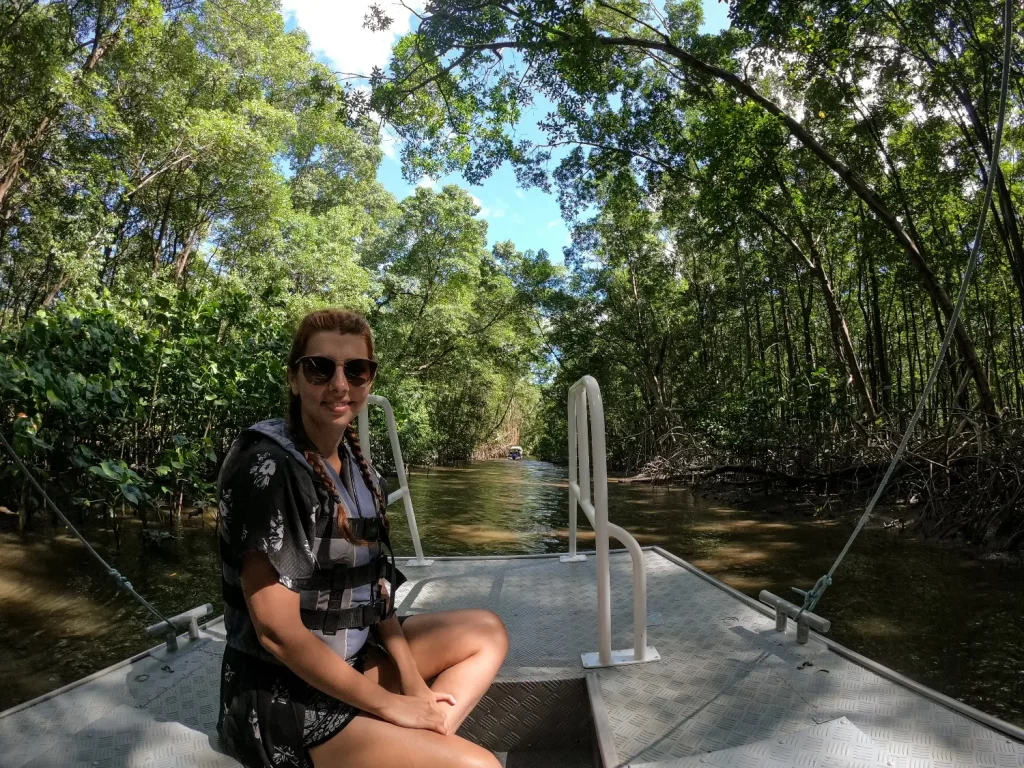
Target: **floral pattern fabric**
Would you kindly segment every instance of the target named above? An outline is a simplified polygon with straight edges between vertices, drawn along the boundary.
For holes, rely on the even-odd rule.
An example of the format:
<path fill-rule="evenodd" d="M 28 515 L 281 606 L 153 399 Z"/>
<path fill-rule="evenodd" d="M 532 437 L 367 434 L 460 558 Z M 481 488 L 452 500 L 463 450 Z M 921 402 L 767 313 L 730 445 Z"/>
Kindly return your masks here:
<path fill-rule="evenodd" d="M 220 738 L 230 754 L 247 766 L 263 768 L 312 768 L 307 750 L 329 739 L 343 728 L 359 713 L 358 709 L 322 693 L 300 679 L 286 667 L 261 661 L 228 647 L 222 664 L 221 687 L 222 710 L 219 728 Z M 354 667 L 360 671 L 364 669 L 364 657 L 360 654 Z"/>
<path fill-rule="evenodd" d="M 246 766 L 311 768 L 307 749 L 332 737 L 357 715 L 359 710 L 315 689 L 278 662 L 260 646 L 247 612 L 225 605 L 227 640 L 221 679 L 221 707 L 218 730 L 225 749 Z M 230 584 L 239 585 L 242 557 L 248 552 L 266 553 L 284 587 L 297 591 L 298 580 L 311 576 L 317 564 L 312 548 L 319 511 L 333 511 L 333 503 L 325 491 L 284 447 L 265 437 L 243 435 L 226 457 L 219 484 L 219 500 L 222 570 Z M 365 660 L 362 651 L 348 662 L 361 671 Z"/>

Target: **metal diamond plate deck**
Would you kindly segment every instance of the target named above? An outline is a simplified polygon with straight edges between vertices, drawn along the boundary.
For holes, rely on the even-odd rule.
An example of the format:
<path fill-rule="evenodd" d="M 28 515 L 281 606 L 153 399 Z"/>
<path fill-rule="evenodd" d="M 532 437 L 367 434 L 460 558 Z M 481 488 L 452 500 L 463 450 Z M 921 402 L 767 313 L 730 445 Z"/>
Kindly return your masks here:
<path fill-rule="evenodd" d="M 639 764 L 636 768 L 755 768 L 789 768 L 794 765 L 803 768 L 887 768 L 890 764 L 886 759 L 880 746 L 864 734 L 844 717 L 834 721 L 797 732 L 781 738 L 774 738 L 701 756 L 651 764 Z"/>
<path fill-rule="evenodd" d="M 843 718 L 878 747 L 878 760 L 894 768 L 1024 768 L 1024 746 L 834 653 L 818 640 L 801 647 L 775 633 L 773 620 L 656 550 L 645 550 L 650 616 L 648 642 L 659 650 L 661 662 L 594 671 L 605 711 L 594 719 L 608 722 L 616 764 L 640 765 L 691 758 L 708 761 L 712 753 L 815 733 L 815 727 Z M 209 625 L 203 639 L 170 656 L 161 651 L 120 666 L 46 700 L 0 715 L 0 763 L 5 768 L 64 766 L 103 768 L 233 766 L 238 764 L 215 751 L 219 664 L 223 641 L 219 620 Z M 556 557 L 436 559 L 431 567 L 405 569 L 410 581 L 398 592 L 399 612 L 410 614 L 457 608 L 487 607 L 502 616 L 510 633 L 510 651 L 498 681 L 545 681 L 584 677 L 579 654 L 597 650 L 595 557 L 576 563 L 562 563 Z M 612 552 L 613 649 L 631 646 L 631 564 L 625 552 Z M 786 765 L 833 766 L 838 762 L 790 762 Z"/>

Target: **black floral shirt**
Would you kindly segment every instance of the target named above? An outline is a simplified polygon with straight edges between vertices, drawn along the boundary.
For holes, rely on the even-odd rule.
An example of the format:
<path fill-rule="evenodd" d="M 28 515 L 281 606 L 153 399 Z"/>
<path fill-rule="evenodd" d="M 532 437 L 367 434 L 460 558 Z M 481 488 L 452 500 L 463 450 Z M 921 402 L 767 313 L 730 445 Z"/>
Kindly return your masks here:
<path fill-rule="evenodd" d="M 376 555 L 376 546 L 355 546 L 337 534 L 338 507 L 301 453 L 296 448 L 282 419 L 257 424 L 241 435 L 227 456 L 220 475 L 219 494 L 222 546 L 222 575 L 229 585 L 240 586 L 241 559 L 246 552 L 266 553 L 282 585 L 299 592 L 295 583 L 311 575 L 317 567 L 338 564 L 358 567 Z M 359 473 L 346 444 L 339 451 L 344 462 L 340 476 L 324 462 L 348 516 L 375 517 L 374 497 Z M 228 646 L 270 662 L 277 661 L 262 647 L 246 610 L 225 605 L 225 623 Z M 310 630 L 351 664 L 367 638 L 368 629 L 345 629 L 332 636 Z M 344 592 L 342 609 L 371 602 L 370 584 Z M 302 592 L 302 608 L 312 609 L 327 601 L 327 593 Z M 320 518 L 329 514 L 329 523 Z"/>

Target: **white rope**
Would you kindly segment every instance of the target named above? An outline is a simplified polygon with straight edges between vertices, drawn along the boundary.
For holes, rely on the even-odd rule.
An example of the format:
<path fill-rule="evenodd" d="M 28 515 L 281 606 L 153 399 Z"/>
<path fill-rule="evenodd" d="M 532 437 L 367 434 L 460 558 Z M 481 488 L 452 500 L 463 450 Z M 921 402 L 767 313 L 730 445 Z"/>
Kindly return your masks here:
<path fill-rule="evenodd" d="M 990 206 L 996 177 L 1006 108 L 1012 41 L 1013 0 L 1006 0 L 1004 10 L 1004 48 L 998 118 L 989 167 L 986 191 L 975 237 L 956 305 L 950 319 L 938 354 L 914 414 L 880 484 L 843 549 L 826 575 L 822 576 L 811 590 L 806 593 L 800 613 L 812 610 L 831 583 L 834 575 L 859 534 L 872 514 L 907 446 L 910 438 L 922 414 L 927 399 L 933 388 L 947 352 L 965 302 L 971 278 L 977 263 L 988 210 Z"/>

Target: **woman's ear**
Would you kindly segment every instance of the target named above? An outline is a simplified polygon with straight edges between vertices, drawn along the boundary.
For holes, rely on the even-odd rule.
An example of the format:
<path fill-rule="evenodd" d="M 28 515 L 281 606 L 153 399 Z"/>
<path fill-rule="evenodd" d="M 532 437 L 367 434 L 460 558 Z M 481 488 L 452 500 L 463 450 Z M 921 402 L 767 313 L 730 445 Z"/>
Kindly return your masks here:
<path fill-rule="evenodd" d="M 288 379 L 290 390 L 293 395 L 298 396 L 299 394 L 295 373 L 289 370 L 288 375 Z"/>

